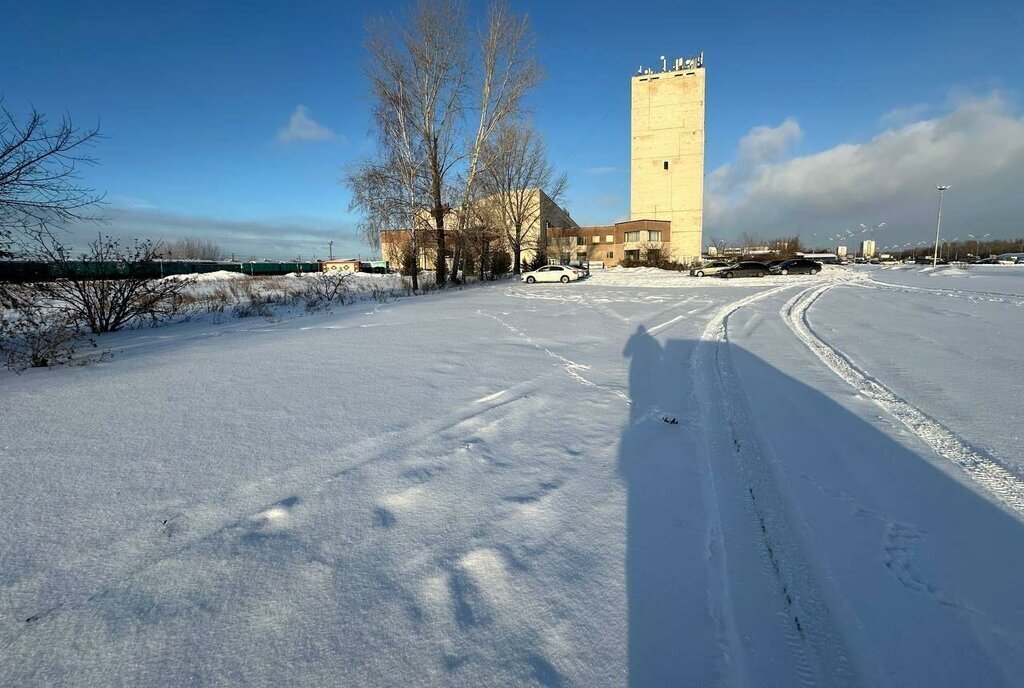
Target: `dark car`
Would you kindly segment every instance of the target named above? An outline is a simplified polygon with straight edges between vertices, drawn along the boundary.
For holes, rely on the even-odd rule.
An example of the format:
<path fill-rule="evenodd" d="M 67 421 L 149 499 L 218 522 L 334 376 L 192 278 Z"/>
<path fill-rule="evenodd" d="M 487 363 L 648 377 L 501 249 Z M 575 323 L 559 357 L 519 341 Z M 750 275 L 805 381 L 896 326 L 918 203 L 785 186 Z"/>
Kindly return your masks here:
<path fill-rule="evenodd" d="M 719 273 L 723 278 L 730 279 L 734 277 L 764 277 L 769 271 L 768 266 L 764 263 L 752 261 L 744 261 Z"/>
<path fill-rule="evenodd" d="M 789 274 L 807 274 L 814 275 L 819 273 L 822 269 L 822 265 L 814 260 L 806 259 L 791 259 L 770 267 L 770 271 L 774 274 L 788 275 Z"/>

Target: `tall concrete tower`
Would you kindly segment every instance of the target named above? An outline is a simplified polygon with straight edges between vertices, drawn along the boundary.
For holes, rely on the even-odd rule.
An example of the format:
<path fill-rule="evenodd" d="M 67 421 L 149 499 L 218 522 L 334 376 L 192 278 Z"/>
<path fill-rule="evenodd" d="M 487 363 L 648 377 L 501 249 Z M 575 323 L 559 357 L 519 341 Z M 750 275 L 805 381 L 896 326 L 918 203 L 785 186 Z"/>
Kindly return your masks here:
<path fill-rule="evenodd" d="M 632 219 L 671 220 L 671 250 L 679 260 L 701 255 L 702 235 L 705 122 L 705 72 L 702 54 L 694 58 L 678 58 L 669 66 L 663 57 L 657 70 L 641 68 L 631 81 L 631 182 L 630 215 Z"/>

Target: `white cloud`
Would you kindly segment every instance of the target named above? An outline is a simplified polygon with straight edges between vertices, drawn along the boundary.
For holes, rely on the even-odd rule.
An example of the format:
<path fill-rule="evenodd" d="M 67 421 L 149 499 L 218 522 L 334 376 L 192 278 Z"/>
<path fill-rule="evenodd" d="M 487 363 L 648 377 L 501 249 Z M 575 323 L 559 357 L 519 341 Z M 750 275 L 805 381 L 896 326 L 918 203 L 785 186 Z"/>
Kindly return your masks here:
<path fill-rule="evenodd" d="M 599 166 L 595 167 L 587 168 L 583 171 L 587 174 L 594 175 L 601 175 L 610 174 L 619 171 L 617 167 L 611 166 Z"/>
<path fill-rule="evenodd" d="M 934 111 L 933 107 L 925 103 L 917 104 L 895 108 L 884 114 L 880 117 L 879 121 L 881 125 L 887 128 L 895 128 L 924 119 L 930 113 Z"/>
<path fill-rule="evenodd" d="M 946 195 L 943 210 L 943 233 L 950 236 L 985 231 L 1001 237 L 1024 234 L 1024 195 L 1018 190 L 1024 175 L 1024 117 L 1012 111 L 1000 93 L 958 102 L 948 114 L 888 130 L 865 142 L 842 144 L 811 155 L 781 159 L 799 126 L 758 127 L 740 142 L 736 163 L 718 168 L 709 175 L 705 202 L 707 234 L 714 237 L 733 238 L 744 232 L 769 236 L 816 233 L 821 237 L 863 223 L 887 222 L 886 228 L 875 237 L 879 243 L 927 239 L 934 229 L 937 183 L 954 185 Z"/>
<path fill-rule="evenodd" d="M 798 122 L 792 118 L 787 118 L 777 127 L 759 126 L 752 129 L 739 141 L 735 162 L 723 165 L 712 172 L 708 178 L 708 192 L 706 202 L 708 213 L 712 216 L 731 200 L 735 190 L 739 189 L 764 166 L 779 161 L 802 136 L 803 132 Z"/>
<path fill-rule="evenodd" d="M 144 199 L 136 197 L 115 194 L 110 196 L 106 199 L 111 205 L 122 208 L 145 210 L 156 210 L 158 206 Z"/>
<path fill-rule="evenodd" d="M 328 141 L 338 139 L 338 135 L 329 128 L 309 118 L 307 106 L 301 104 L 296 107 L 289 120 L 288 125 L 279 131 L 276 139 L 278 143 L 288 143 L 298 141 Z"/>

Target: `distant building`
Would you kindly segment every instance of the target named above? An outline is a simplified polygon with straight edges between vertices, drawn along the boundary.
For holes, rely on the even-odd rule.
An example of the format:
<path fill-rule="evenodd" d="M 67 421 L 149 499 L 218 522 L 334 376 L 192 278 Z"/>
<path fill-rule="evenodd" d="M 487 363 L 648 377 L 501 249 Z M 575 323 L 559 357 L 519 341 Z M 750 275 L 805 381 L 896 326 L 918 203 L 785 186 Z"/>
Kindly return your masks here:
<path fill-rule="evenodd" d="M 841 258 L 846 257 L 848 252 L 847 246 L 843 245 L 839 245 L 836 249 L 836 255 Z"/>
<path fill-rule="evenodd" d="M 528 209 L 524 214 L 529 223 L 524 229 L 521 258 L 523 263 L 530 263 L 535 259 L 537 247 L 546 243 L 547 230 L 551 227 L 577 228 L 576 222 L 541 189 L 531 189 L 526 192 L 528 197 L 525 203 Z M 488 219 L 499 215 L 496 198 L 489 197 L 480 200 L 475 206 L 473 222 L 486 224 L 489 228 L 485 235 L 490 237 L 489 252 L 505 250 L 512 255 L 505 232 L 492 227 L 500 225 L 500 221 Z M 424 210 L 418 219 L 421 224 L 416 233 L 418 254 L 416 262 L 421 270 L 433 270 L 436 266 L 437 242 L 433 218 Z M 412 232 L 408 229 L 380 230 L 381 258 L 394 267 L 403 266 L 403 257 L 409 254 Z M 458 211 L 452 211 L 445 220 L 446 244 L 446 253 L 450 251 L 454 241 L 448 241 L 447 237 L 459 223 Z M 449 252 L 446 258 L 451 263 L 452 256 Z"/>
<path fill-rule="evenodd" d="M 871 258 L 875 256 L 876 248 L 875 241 L 869 239 L 861 242 L 860 247 L 860 253 L 862 257 Z"/>
<path fill-rule="evenodd" d="M 646 220 L 631 220 L 612 225 L 549 229 L 547 233 L 547 257 L 549 263 L 578 263 L 600 264 L 607 268 L 617 266 L 623 259 L 640 260 L 656 260 L 663 256 L 668 257 L 672 255 L 670 221 Z"/>
<path fill-rule="evenodd" d="M 352 273 L 360 271 L 361 261 L 357 259 L 339 259 L 337 260 L 327 260 L 322 262 L 323 270 L 325 272 Z"/>
<path fill-rule="evenodd" d="M 702 236 L 705 122 L 705 73 L 702 54 L 692 58 L 677 58 L 671 66 L 663 58 L 659 70 L 640 68 L 631 81 L 631 125 L 630 220 L 666 220 L 671 222 L 671 244 L 677 260 L 696 258 L 701 254 Z"/>

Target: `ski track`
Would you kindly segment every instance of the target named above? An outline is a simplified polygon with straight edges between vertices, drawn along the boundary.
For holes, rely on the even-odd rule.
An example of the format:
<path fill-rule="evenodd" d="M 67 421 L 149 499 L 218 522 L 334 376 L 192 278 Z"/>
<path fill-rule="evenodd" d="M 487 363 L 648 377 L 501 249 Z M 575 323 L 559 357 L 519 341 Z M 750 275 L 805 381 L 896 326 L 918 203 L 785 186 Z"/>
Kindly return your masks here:
<path fill-rule="evenodd" d="M 787 302 L 780 312 L 785 322 L 798 338 L 830 369 L 859 393 L 873 402 L 899 421 L 940 456 L 959 468 L 967 478 L 980 487 L 1019 520 L 1024 520 L 1024 483 L 991 457 L 972 447 L 953 432 L 856 366 L 843 352 L 829 344 L 813 332 L 807 319 L 807 311 L 816 300 L 834 285 L 828 284 L 801 291 Z"/>
<path fill-rule="evenodd" d="M 709 579 L 720 587 L 710 592 L 713 619 L 717 622 L 716 634 L 722 647 L 726 682 L 735 685 L 751 684 L 744 661 L 743 641 L 737 630 L 736 614 L 729 590 L 728 553 L 721 513 L 722 499 L 750 499 L 743 507 L 749 509 L 748 526 L 754 530 L 754 540 L 761 544 L 766 576 L 776 590 L 788 618 L 781 631 L 792 657 L 795 677 L 804 685 L 854 686 L 859 684 L 857 672 L 799 543 L 782 494 L 777 486 L 766 447 L 751 438 L 752 417 L 727 353 L 721 346 L 705 346 L 698 349 L 692 362 L 701 417 L 708 418 L 718 415 L 726 420 L 728 439 L 705 436 L 705 494 L 711 519 L 708 530 L 707 558 L 712 571 Z M 701 340 L 708 344 L 726 345 L 728 341 L 727 329 L 729 317 L 739 309 L 792 288 L 788 285 L 757 293 L 730 303 L 718 310 L 704 329 Z M 735 459 L 741 484 L 734 495 L 718 495 L 713 457 L 731 455 Z"/>
<path fill-rule="evenodd" d="M 536 348 L 543 351 L 561 363 L 564 370 L 575 380 L 582 385 L 589 386 L 605 391 L 619 398 L 628 404 L 632 404 L 630 397 L 621 390 L 594 382 L 583 376 L 580 371 L 590 370 L 590 366 L 573 361 L 550 350 L 537 342 L 526 333 L 495 315 L 478 310 L 478 314 L 494 319 L 512 333 L 521 338 Z"/>

